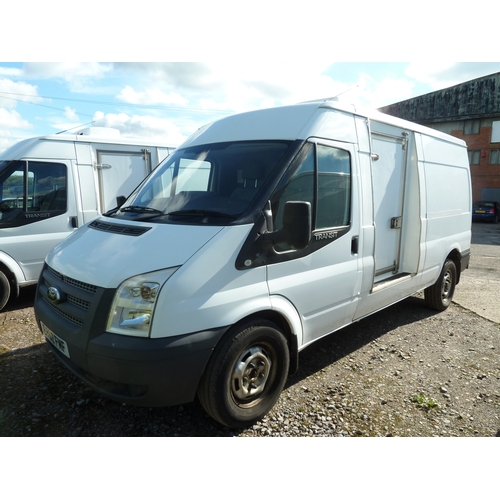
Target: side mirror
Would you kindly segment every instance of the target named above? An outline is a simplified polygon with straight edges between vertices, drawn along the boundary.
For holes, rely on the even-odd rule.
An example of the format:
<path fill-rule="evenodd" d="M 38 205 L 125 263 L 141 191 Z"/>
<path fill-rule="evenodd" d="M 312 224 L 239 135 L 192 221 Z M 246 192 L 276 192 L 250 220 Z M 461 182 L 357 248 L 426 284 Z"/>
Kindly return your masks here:
<path fill-rule="evenodd" d="M 271 233 L 267 233 L 263 235 L 265 241 L 269 241 L 274 245 L 285 243 L 289 245 L 294 249 L 302 249 L 306 247 L 310 241 L 312 229 L 312 214 L 310 202 L 294 201 L 290 201 L 285 204 L 283 219 L 283 225 L 282 229 Z"/>
<path fill-rule="evenodd" d="M 116 199 L 117 207 L 120 208 L 125 202 L 127 198 L 125 196 L 121 195 L 120 195 L 116 197 Z"/>

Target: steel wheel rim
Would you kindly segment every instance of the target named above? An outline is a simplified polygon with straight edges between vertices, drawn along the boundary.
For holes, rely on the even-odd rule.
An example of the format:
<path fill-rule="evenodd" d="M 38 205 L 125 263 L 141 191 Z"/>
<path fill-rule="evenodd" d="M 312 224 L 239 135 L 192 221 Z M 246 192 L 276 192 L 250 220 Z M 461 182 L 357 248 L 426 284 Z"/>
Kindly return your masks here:
<path fill-rule="evenodd" d="M 252 406 L 263 394 L 267 384 L 270 380 L 274 362 L 274 351 L 263 345 L 254 345 L 245 350 L 241 355 L 236 362 L 231 379 L 231 393 L 236 403 L 241 406 Z"/>
<path fill-rule="evenodd" d="M 449 269 L 445 274 L 443 278 L 442 293 L 442 297 L 443 301 L 447 301 L 449 298 L 452 290 L 453 278 L 452 272 Z"/>

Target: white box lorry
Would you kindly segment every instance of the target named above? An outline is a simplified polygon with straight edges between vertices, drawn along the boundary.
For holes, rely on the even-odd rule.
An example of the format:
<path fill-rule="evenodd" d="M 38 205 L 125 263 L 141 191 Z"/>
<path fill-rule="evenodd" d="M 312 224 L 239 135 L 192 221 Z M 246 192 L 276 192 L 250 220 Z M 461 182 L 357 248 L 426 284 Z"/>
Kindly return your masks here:
<path fill-rule="evenodd" d="M 471 233 L 471 182 L 465 142 L 437 131 L 377 113 L 364 113 L 330 100 L 249 112 L 224 118 L 201 128 L 173 153 L 120 208 L 87 224 L 54 248 L 47 258 L 34 301 L 38 324 L 57 356 L 68 368 L 101 393 L 119 402 L 150 406 L 175 405 L 198 399 L 212 417 L 227 426 L 243 427 L 261 418 L 276 403 L 288 374 L 297 368 L 299 352 L 316 340 L 424 289 L 427 304 L 438 311 L 448 307 L 462 272 L 469 266 Z"/>
<path fill-rule="evenodd" d="M 46 255 L 60 241 L 78 227 L 82 226 L 102 213 L 117 206 L 117 196 L 127 196 L 174 148 L 153 141 L 121 138 L 119 130 L 103 127 L 90 127 L 76 134 L 43 136 L 20 141 L 0 155 L 0 311 L 10 298 L 18 296 L 20 288 L 37 283 Z"/>

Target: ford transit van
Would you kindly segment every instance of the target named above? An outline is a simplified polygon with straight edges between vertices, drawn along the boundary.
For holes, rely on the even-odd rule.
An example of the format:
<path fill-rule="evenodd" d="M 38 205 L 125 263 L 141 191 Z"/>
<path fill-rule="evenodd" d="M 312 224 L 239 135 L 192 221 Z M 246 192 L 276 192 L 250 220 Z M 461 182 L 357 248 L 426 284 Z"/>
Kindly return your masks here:
<path fill-rule="evenodd" d="M 57 134 L 23 140 L 12 146 L 0 155 L 0 311 L 4 308 L 9 299 L 18 297 L 21 288 L 37 283 L 46 256 L 53 247 L 78 227 L 82 226 L 102 213 L 117 206 L 117 196 L 126 196 L 175 148 L 143 139 L 121 138 L 119 130 L 105 127 L 91 127 L 74 134 Z"/>
<path fill-rule="evenodd" d="M 326 100 L 244 113 L 224 118 L 199 129 L 135 190 L 125 204 L 78 229 L 49 253 L 39 283 L 34 306 L 38 324 L 58 358 L 86 383 L 113 400 L 136 405 L 161 406 L 184 404 L 197 398 L 212 417 L 230 428 L 249 425 L 264 416 L 278 399 L 289 373 L 297 369 L 300 351 L 322 337 L 424 289 L 427 305 L 441 311 L 448 307 L 462 272 L 469 266 L 471 233 L 471 185 L 466 145 L 460 139 L 379 113 L 363 113 L 334 101 Z"/>

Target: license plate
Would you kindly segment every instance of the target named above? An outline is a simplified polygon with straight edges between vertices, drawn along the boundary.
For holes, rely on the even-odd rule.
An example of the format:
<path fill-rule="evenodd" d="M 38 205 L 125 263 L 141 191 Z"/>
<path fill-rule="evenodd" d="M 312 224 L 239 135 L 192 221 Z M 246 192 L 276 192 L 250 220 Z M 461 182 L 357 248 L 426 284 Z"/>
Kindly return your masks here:
<path fill-rule="evenodd" d="M 67 343 L 53 332 L 45 325 L 41 321 L 41 326 L 42 332 L 46 339 L 53 345 L 61 352 L 69 358 L 70 357 L 68 348 Z"/>
<path fill-rule="evenodd" d="M 485 210 L 477 210 L 474 212 L 484 214 L 485 212 Z"/>

